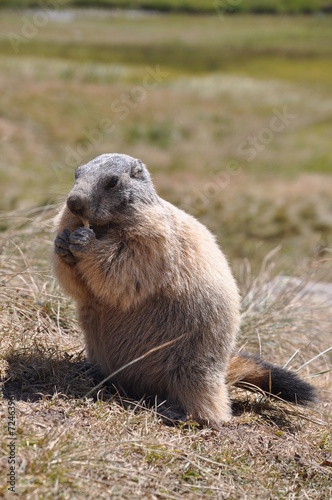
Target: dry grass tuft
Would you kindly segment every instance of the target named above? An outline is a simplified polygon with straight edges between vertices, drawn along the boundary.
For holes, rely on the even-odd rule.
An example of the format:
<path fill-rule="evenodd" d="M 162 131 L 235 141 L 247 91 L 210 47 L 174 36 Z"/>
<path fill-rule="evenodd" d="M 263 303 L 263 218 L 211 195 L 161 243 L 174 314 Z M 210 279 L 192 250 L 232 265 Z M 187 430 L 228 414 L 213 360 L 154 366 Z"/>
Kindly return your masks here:
<path fill-rule="evenodd" d="M 316 408 L 300 409 L 258 393 L 254 395 L 239 389 L 231 390 L 234 401 L 234 418 L 219 432 L 206 428 L 199 428 L 194 421 L 175 427 L 164 426 L 156 412 L 146 408 L 143 402 L 129 402 L 105 387 L 94 398 L 84 398 L 95 382 L 90 372 L 81 369 L 84 358 L 84 343 L 76 321 L 73 304 L 63 297 L 50 274 L 48 256 L 53 237 L 49 208 L 37 214 L 12 214 L 7 231 L 3 232 L 0 244 L 0 280 L 1 310 L 0 333 L 1 351 L 0 366 L 2 383 L 1 422 L 4 438 L 1 445 L 1 473 L 0 494 L 9 495 L 6 477 L 8 470 L 8 404 L 12 396 L 15 401 L 15 428 L 16 492 L 27 498 L 172 498 L 298 498 L 327 499 L 331 497 L 331 409 L 330 372 L 331 352 L 326 353 L 301 370 L 302 375 L 322 373 L 311 379 L 320 389 L 321 401 Z M 257 352 L 260 346 L 265 358 L 288 364 L 296 369 L 329 347 L 331 328 L 331 312 L 319 298 L 319 294 L 309 295 L 307 285 L 291 279 L 273 278 L 268 258 L 259 275 L 252 278 L 248 265 L 242 274 L 241 285 L 243 292 L 243 326 L 240 341 L 246 348 Z"/>
<path fill-rule="evenodd" d="M 266 256 L 258 275 L 252 276 L 249 263 L 245 262 L 240 277 L 243 294 L 242 329 L 240 339 L 246 343 L 246 348 L 259 348 L 263 356 L 273 352 L 274 359 L 280 363 L 286 363 L 291 353 L 296 353 L 292 358 L 292 366 L 295 370 L 303 363 L 308 360 L 308 356 L 321 353 L 330 346 L 331 321 L 332 288 L 331 284 L 315 283 L 313 270 L 301 279 L 279 275 L 275 276 L 273 257 L 280 248 Z M 325 366 L 329 363 L 329 358 L 323 356 L 319 363 Z"/>

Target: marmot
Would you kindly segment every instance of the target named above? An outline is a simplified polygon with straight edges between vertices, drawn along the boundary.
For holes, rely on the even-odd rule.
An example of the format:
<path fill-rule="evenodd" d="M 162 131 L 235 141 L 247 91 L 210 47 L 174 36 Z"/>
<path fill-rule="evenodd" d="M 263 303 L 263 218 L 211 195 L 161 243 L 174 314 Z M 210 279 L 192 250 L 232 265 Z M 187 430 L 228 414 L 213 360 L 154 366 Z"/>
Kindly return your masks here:
<path fill-rule="evenodd" d="M 77 303 L 79 321 L 85 335 L 89 361 L 100 368 L 105 377 L 159 345 L 168 344 L 118 373 L 113 382 L 142 396 L 158 395 L 199 422 L 217 426 L 231 417 L 231 407 L 226 384 L 246 382 L 287 400 L 303 404 L 315 399 L 314 388 L 293 373 L 246 354 L 235 354 L 235 339 L 240 326 L 240 299 L 238 289 L 226 259 L 209 230 L 193 217 L 160 198 L 156 193 L 146 166 L 139 160 L 124 154 L 104 154 L 77 168 L 74 185 L 59 218 L 53 254 L 53 267 L 61 286 Z"/>

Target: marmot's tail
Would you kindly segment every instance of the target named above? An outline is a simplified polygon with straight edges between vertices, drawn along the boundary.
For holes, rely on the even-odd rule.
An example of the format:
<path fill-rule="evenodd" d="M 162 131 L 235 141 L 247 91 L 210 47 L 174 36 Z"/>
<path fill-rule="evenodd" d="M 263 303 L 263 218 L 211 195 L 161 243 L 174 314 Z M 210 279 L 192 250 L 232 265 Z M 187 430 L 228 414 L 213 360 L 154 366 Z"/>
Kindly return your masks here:
<path fill-rule="evenodd" d="M 287 401 L 298 404 L 303 405 L 316 400 L 316 392 L 313 386 L 303 380 L 295 373 L 283 368 L 271 364 L 263 360 L 257 356 L 252 356 L 245 353 L 238 353 L 231 358 L 227 375 L 227 384 L 245 387 L 247 383 L 250 390 L 250 386 L 256 386 L 265 392 L 279 397 Z"/>

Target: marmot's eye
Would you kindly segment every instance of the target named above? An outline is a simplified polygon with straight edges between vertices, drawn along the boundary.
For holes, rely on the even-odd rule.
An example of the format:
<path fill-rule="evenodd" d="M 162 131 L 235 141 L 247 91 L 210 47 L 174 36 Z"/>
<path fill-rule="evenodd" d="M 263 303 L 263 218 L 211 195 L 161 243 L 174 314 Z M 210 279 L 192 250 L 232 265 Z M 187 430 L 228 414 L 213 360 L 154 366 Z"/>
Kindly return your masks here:
<path fill-rule="evenodd" d="M 113 176 L 107 183 L 106 188 L 112 188 L 116 186 L 118 182 L 118 178 L 117 176 Z"/>

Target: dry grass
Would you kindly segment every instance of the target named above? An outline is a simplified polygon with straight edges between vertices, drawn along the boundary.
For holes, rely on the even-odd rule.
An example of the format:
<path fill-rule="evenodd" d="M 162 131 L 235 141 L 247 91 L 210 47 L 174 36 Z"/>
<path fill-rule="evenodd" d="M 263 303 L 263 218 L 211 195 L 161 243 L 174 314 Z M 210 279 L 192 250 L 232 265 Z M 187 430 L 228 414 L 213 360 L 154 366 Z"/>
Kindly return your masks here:
<path fill-rule="evenodd" d="M 146 409 L 143 402 L 126 402 L 105 386 L 94 399 L 84 397 L 93 386 L 93 378 L 80 369 L 84 358 L 84 345 L 75 317 L 73 305 L 64 298 L 51 277 L 47 258 L 53 237 L 49 215 L 45 212 L 32 215 L 33 222 L 24 222 L 21 217 L 11 218 L 11 230 L 3 233 L 1 243 L 1 320 L 0 324 L 2 396 L 1 425 L 4 437 L 1 447 L 2 494 L 9 495 L 5 479 L 8 469 L 8 445 L 7 412 L 9 397 L 14 396 L 16 415 L 16 460 L 17 472 L 16 491 L 26 498 L 187 498 L 297 498 L 328 499 L 331 495 L 331 383 L 330 376 L 331 356 L 327 353 L 302 370 L 302 376 L 315 376 L 311 380 L 319 388 L 321 400 L 313 409 L 302 409 L 240 390 L 232 390 L 235 415 L 220 433 L 207 428 L 201 429 L 193 422 L 177 427 L 165 426 L 154 411 Z M 303 295 L 303 286 L 293 281 L 274 279 L 270 264 L 278 257 L 266 261 L 259 276 L 251 277 L 247 265 L 241 277 L 244 300 L 243 325 L 240 343 L 252 351 L 259 351 L 258 331 L 264 358 L 285 363 L 299 347 L 302 352 L 290 363 L 296 368 L 330 346 L 331 312 L 315 295 L 315 301 Z"/>

